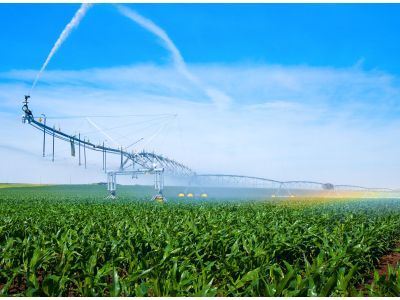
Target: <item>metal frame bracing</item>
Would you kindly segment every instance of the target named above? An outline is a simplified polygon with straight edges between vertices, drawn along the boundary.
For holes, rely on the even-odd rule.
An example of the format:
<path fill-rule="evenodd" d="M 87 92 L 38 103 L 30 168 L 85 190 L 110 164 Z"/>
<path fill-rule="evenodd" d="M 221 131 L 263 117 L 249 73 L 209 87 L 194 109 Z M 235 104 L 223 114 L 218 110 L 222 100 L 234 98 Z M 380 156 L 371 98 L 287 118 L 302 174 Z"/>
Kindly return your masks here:
<path fill-rule="evenodd" d="M 24 113 L 22 120 L 37 129 L 43 132 L 43 157 L 45 154 L 46 134 L 52 137 L 52 161 L 54 161 L 55 139 L 59 139 L 71 143 L 71 155 L 75 157 L 75 147 L 78 147 L 79 165 L 81 165 L 81 147 L 83 147 L 84 165 L 86 169 L 86 152 L 90 150 L 95 151 L 102 152 L 103 158 L 103 169 L 107 174 L 107 186 L 111 198 L 115 198 L 117 187 L 117 176 L 128 175 L 136 179 L 138 175 L 149 174 L 154 175 L 154 186 L 156 193 L 153 199 L 164 201 L 163 191 L 164 185 L 164 174 L 184 177 L 188 179 L 188 186 L 244 186 L 256 188 L 270 188 L 274 190 L 276 195 L 293 196 L 293 192 L 300 190 L 315 191 L 327 191 L 331 192 L 348 191 L 381 192 L 400 192 L 397 190 L 382 188 L 373 188 L 351 185 L 337 185 L 312 181 L 280 181 L 266 178 L 240 175 L 220 174 L 198 174 L 188 167 L 174 160 L 153 152 L 127 152 L 122 148 L 114 148 L 105 146 L 104 142 L 99 145 L 92 143 L 85 139 L 82 140 L 80 134 L 77 136 L 68 134 L 47 125 L 46 122 L 46 115 L 42 114 L 45 122 L 37 121 L 34 117 L 32 112 L 28 106 L 28 100 L 31 96 L 25 96 L 22 109 Z M 118 170 L 107 171 L 107 154 L 116 155 L 120 155 L 120 166 Z"/>
<path fill-rule="evenodd" d="M 75 145 L 79 150 L 79 165 L 81 165 L 81 147 L 84 147 L 84 161 L 86 167 L 86 152 L 89 150 L 103 152 L 103 168 L 107 174 L 107 185 L 112 199 L 116 196 L 117 181 L 116 180 L 117 175 L 129 175 L 135 177 L 141 174 L 154 174 L 154 187 L 158 193 L 152 198 L 161 199 L 165 199 L 162 193 L 164 185 L 164 173 L 173 175 L 184 176 L 192 176 L 196 173 L 188 167 L 180 163 L 159 154 L 144 151 L 136 153 L 124 151 L 122 148 L 116 148 L 108 147 L 103 144 L 99 145 L 81 139 L 79 133 L 78 137 L 63 132 L 47 125 L 45 114 L 43 123 L 35 119 L 32 112 L 28 106 L 28 102 L 29 96 L 25 96 L 22 109 L 25 113 L 22 118 L 23 123 L 27 123 L 37 129 L 43 132 L 43 157 L 45 154 L 45 140 L 46 134 L 52 136 L 52 159 L 54 162 L 54 140 L 59 139 L 70 143 L 73 150 L 73 157 L 75 154 Z M 115 155 L 119 155 L 121 159 L 119 170 L 107 171 L 107 165 L 106 160 L 107 154 Z"/>

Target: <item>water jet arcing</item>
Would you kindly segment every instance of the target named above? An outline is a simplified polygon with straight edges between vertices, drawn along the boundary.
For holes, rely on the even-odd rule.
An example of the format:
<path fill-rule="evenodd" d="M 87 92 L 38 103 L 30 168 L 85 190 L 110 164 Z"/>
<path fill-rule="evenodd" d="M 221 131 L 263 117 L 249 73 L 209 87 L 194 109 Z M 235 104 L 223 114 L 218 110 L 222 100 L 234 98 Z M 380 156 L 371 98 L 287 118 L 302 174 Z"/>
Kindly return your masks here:
<path fill-rule="evenodd" d="M 43 72 L 54 55 L 63 43 L 68 37 L 72 30 L 78 26 L 82 19 L 85 15 L 87 11 L 92 5 L 92 4 L 83 3 L 81 6 L 75 14 L 71 21 L 68 23 L 60 35 L 50 52 L 48 56 L 37 75 L 34 81 L 30 90 L 30 91 L 29 95 L 35 87 Z"/>

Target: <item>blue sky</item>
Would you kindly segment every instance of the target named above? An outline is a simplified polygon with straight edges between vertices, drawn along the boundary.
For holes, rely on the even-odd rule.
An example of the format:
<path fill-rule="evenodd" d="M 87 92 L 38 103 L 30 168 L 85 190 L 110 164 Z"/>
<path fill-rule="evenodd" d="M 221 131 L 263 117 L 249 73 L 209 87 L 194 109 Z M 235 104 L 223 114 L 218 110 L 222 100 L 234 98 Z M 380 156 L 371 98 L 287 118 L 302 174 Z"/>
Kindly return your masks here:
<path fill-rule="evenodd" d="M 400 38 L 398 32 L 400 25 L 400 5 L 356 4 L 266 4 L 240 5 L 222 4 L 218 5 L 202 4 L 136 4 L 131 6 L 167 31 L 183 54 L 187 63 L 265 63 L 274 64 L 348 67 L 362 60 L 364 68 L 383 70 L 396 74 L 400 74 L 400 62 L 397 55 L 400 51 Z M 120 17 L 112 5 L 98 4 L 86 17 L 79 28 L 65 44 L 49 68 L 58 68 L 81 69 L 91 67 L 106 67 L 141 62 L 164 63 L 168 56 L 153 37 L 142 29 L 131 25 L 128 20 Z M 3 41 L 0 53 L 3 60 L 0 66 L 2 71 L 26 68 L 38 68 L 60 32 L 80 5 L 77 4 L 2 4 L 0 12 L 0 35 Z"/>
<path fill-rule="evenodd" d="M 399 187 L 400 119 L 400 44 L 398 30 L 400 23 L 400 5 L 354 4 L 324 4 L 320 5 L 278 4 L 235 5 L 231 4 L 130 4 L 125 6 L 135 12 L 123 14 L 115 5 L 97 4 L 90 8 L 80 23 L 53 57 L 32 93 L 32 105 L 35 115 L 88 115 L 110 113 L 159 113 L 178 114 L 179 118 L 166 125 L 161 122 L 163 134 L 154 138 L 155 133 L 149 131 L 138 147 L 168 155 L 200 172 L 242 174 L 285 180 L 301 179 L 335 183 Z M 1 163 L 15 170 L 10 172 L 3 168 L 0 174 L 0 181 L 29 182 L 48 182 L 65 182 L 73 175 L 78 183 L 104 180 L 94 159 L 92 171 L 81 171 L 67 154 L 68 148 L 51 164 L 48 157 L 41 159 L 41 137 L 20 123 L 20 99 L 28 91 L 36 75 L 61 32 L 80 6 L 76 4 L 0 4 L 0 36 L 2 43 L 0 50 L 0 114 L 5 124 L 0 130 L 3 140 L 0 144 Z M 143 137 L 141 129 L 132 127 L 126 132 L 109 132 L 121 144 Z M 70 132 L 91 132 L 90 123 L 58 121 L 54 124 Z M 28 165 L 33 170 L 46 170 L 46 177 L 40 172 L 19 172 Z M 106 128 L 108 123 L 98 120 L 101 127 Z M 104 136 L 91 136 L 100 142 Z M 130 141 L 121 140 L 130 133 Z"/>

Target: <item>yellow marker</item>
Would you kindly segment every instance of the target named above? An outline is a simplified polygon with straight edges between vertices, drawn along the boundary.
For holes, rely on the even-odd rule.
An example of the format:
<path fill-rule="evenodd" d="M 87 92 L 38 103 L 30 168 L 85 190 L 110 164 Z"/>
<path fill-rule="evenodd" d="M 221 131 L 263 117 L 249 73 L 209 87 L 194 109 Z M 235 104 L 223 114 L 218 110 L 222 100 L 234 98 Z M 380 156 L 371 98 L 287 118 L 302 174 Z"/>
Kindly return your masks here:
<path fill-rule="evenodd" d="M 184 193 L 180 193 L 179 192 L 178 197 L 184 197 L 186 195 Z"/>
<path fill-rule="evenodd" d="M 207 198 L 208 196 L 208 194 L 206 193 L 202 193 L 201 196 L 201 198 Z"/>
<path fill-rule="evenodd" d="M 42 121 L 42 118 L 40 116 L 38 120 L 41 124 Z"/>
<path fill-rule="evenodd" d="M 192 198 L 193 197 L 193 193 L 188 193 L 187 196 L 188 197 Z"/>

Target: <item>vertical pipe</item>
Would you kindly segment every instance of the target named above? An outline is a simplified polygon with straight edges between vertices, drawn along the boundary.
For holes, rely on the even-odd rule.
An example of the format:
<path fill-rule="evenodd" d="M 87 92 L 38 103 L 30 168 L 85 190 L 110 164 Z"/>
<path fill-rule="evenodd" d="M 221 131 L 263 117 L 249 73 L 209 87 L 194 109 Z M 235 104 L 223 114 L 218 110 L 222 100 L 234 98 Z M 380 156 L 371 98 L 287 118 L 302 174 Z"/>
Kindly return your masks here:
<path fill-rule="evenodd" d="M 47 116 L 43 115 L 44 116 L 44 120 L 43 135 L 43 157 L 45 157 L 45 141 L 46 133 L 45 129 L 46 123 L 46 117 Z"/>
<path fill-rule="evenodd" d="M 123 154 L 122 145 L 121 148 L 121 157 L 120 168 L 122 171 L 123 165 Z"/>
<path fill-rule="evenodd" d="M 105 170 L 105 163 L 104 148 L 104 141 L 103 144 L 103 149 L 102 153 L 103 157 L 102 156 L 103 160 L 103 170 Z"/>
<path fill-rule="evenodd" d="M 78 136 L 79 138 L 78 143 L 79 147 L 78 145 L 79 149 L 79 167 L 81 164 L 81 145 L 80 136 L 80 132 Z"/>
<path fill-rule="evenodd" d="M 107 172 L 107 159 L 106 161 L 107 158 L 106 153 L 107 153 L 104 147 L 104 160 L 105 164 L 104 162 L 105 166 L 105 172 Z"/>
<path fill-rule="evenodd" d="M 54 163 L 54 156 L 55 140 L 55 128 L 53 125 L 53 130 L 52 145 L 52 160 Z"/>
<path fill-rule="evenodd" d="M 87 168 L 86 157 L 86 140 L 84 140 L 85 144 L 84 142 L 84 162 L 85 170 Z"/>

